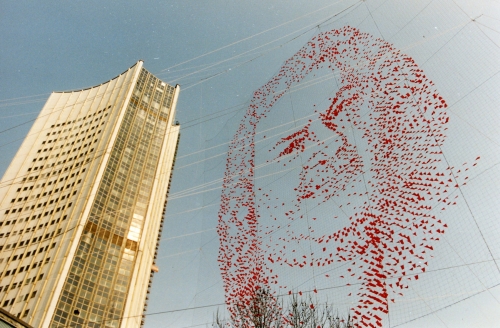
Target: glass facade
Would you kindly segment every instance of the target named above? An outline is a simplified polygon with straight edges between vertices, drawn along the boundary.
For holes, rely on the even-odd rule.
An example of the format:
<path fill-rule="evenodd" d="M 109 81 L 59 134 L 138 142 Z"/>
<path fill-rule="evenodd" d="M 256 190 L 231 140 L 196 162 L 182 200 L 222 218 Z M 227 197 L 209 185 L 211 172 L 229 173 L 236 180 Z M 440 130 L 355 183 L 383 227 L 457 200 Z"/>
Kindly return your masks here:
<path fill-rule="evenodd" d="M 154 180 L 159 169 L 160 156 L 167 131 L 167 126 L 174 95 L 175 88 L 165 84 L 142 68 L 123 118 L 100 183 L 81 237 L 53 315 L 51 327 L 75 326 L 96 327 L 118 327 L 124 313 L 126 300 L 137 258 L 137 254 L 143 234 L 144 226 L 152 196 Z"/>

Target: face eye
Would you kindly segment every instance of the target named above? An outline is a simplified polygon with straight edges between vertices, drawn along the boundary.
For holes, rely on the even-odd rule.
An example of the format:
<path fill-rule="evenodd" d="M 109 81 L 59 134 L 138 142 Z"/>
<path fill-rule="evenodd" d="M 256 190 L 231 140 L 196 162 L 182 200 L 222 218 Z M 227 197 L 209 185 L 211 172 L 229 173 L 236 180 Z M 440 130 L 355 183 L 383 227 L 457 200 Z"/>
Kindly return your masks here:
<path fill-rule="evenodd" d="M 273 159 L 276 159 L 290 155 L 294 154 L 298 154 L 302 152 L 306 149 L 305 141 L 317 141 L 314 132 L 309 131 L 310 123 L 300 130 L 293 133 L 283 138 L 279 141 L 276 144 L 270 151 L 275 151 L 277 150 L 281 152 Z"/>

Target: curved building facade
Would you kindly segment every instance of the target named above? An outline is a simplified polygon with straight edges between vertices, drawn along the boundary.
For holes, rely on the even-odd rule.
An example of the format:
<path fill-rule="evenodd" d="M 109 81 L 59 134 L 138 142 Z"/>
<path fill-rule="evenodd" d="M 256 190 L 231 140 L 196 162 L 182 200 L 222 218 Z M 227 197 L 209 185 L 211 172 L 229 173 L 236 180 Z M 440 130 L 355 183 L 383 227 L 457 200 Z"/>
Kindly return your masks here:
<path fill-rule="evenodd" d="M 156 270 L 155 259 L 180 127 L 173 122 L 179 89 L 163 82 L 143 68 L 144 63 L 140 62 L 110 81 L 84 90 L 52 93 L 5 174 L 0 184 L 0 306 L 35 327 L 60 327 L 73 326 L 96 327 L 139 327 L 143 323 L 142 316 L 152 274 Z"/>

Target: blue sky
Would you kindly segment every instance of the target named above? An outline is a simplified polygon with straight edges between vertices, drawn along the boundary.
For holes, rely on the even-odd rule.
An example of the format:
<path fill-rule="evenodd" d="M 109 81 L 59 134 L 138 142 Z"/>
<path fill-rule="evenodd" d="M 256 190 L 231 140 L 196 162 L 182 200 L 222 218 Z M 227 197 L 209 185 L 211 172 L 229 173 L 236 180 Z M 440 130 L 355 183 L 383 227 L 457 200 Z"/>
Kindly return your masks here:
<path fill-rule="evenodd" d="M 51 91 L 79 89 L 102 83 L 121 73 L 140 59 L 145 61 L 144 67 L 168 83 L 182 85 L 176 117 L 181 124 L 181 139 L 158 261 L 160 272 L 155 275 L 145 327 L 199 327 L 211 322 L 213 313 L 225 301 L 217 263 L 218 237 L 215 230 L 220 192 L 219 180 L 223 175 L 228 141 L 233 137 L 254 91 L 267 82 L 279 69 L 283 62 L 294 54 L 312 37 L 320 32 L 349 25 L 386 40 L 415 59 L 453 108 L 448 141 L 445 150 L 452 162 L 461 164 L 477 153 L 484 158 L 475 172 L 476 180 L 465 189 L 458 207 L 442 216 L 452 226 L 430 266 L 436 268 L 459 265 L 461 269 L 452 269 L 429 275 L 429 280 L 415 285 L 410 297 L 391 307 L 394 317 L 385 326 L 418 327 L 494 327 L 500 320 L 500 286 L 500 274 L 491 258 L 500 258 L 498 207 L 500 168 L 499 98 L 500 73 L 500 4 L 496 1 L 439 0 L 411 1 L 384 0 L 302 1 L 241 1 L 224 0 L 198 1 L 133 1 L 3 1 L 0 5 L 0 87 L 0 174 L 4 172 Z M 291 274 L 292 283 L 301 284 L 305 279 L 298 274 Z M 467 264 L 480 260 L 490 261 L 482 264 Z M 308 93 L 303 91 L 300 96 L 307 100 Z M 347 307 L 339 302 L 339 310 Z"/>

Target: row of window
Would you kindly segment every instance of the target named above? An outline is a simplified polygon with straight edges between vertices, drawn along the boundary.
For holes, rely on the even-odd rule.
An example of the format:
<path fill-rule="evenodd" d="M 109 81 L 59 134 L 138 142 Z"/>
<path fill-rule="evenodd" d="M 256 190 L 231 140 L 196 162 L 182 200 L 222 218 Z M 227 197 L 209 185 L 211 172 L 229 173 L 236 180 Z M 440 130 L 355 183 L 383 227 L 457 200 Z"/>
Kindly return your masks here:
<path fill-rule="evenodd" d="M 74 145 L 74 144 L 84 140 L 93 136 L 95 136 L 95 132 L 94 134 L 90 134 L 85 137 L 84 137 L 72 142 L 68 142 L 67 144 L 61 146 L 60 148 L 66 147 L 70 145 Z M 66 137 L 60 139 L 56 138 L 57 139 L 51 139 L 43 141 L 41 145 L 46 144 L 54 143 L 61 140 L 66 140 L 69 138 L 73 137 L 74 135 L 69 136 L 71 137 L 66 136 Z M 87 132 L 90 130 L 97 128 L 98 125 L 97 125 L 90 128 L 85 131 L 80 132 L 82 133 Z M 102 131 L 100 130 L 96 133 L 100 133 Z M 104 124 L 106 122 L 103 122 L 100 124 Z"/>
<path fill-rule="evenodd" d="M 27 186 L 23 188 L 18 188 L 17 191 L 18 192 L 30 190 L 33 190 L 34 186 L 35 185 L 30 185 L 32 186 Z M 36 188 L 42 187 L 42 188 L 46 186 L 46 185 L 50 185 L 53 183 L 55 183 L 55 180 L 54 182 L 50 181 L 52 182 L 44 183 L 36 185 Z M 42 197 L 48 195 L 50 195 L 59 191 L 59 190 L 60 189 L 55 189 L 55 191 L 50 191 L 43 194 Z M 77 175 L 84 173 L 86 170 L 86 168 L 83 168 L 80 172 L 71 174 L 71 178 Z M 61 192 L 64 188 L 61 188 Z M 20 199 L 16 200 L 19 201 L 19 200 Z M 0 225 L 1 227 L 1 223 Z"/>
<path fill-rule="evenodd" d="M 54 231 L 51 233 L 46 233 L 45 236 L 41 235 L 37 237 L 27 240 L 10 244 L 0 246 L 0 250 L 6 249 L 4 250 L 6 250 L 17 247 L 21 247 L 25 246 L 30 245 L 34 243 L 40 242 L 42 239 L 45 240 L 53 237 L 56 232 Z M 58 228 L 57 235 L 61 234 L 62 229 L 61 227 L 59 230 Z"/>
<path fill-rule="evenodd" d="M 32 199 L 37 199 L 41 197 L 49 196 L 54 193 L 56 193 L 59 191 L 61 191 L 66 188 L 66 189 L 74 186 L 75 182 L 71 183 L 73 184 L 69 184 L 64 187 L 58 188 L 42 193 L 44 194 L 33 195 L 29 198 Z M 64 195 L 59 198 L 55 199 L 53 199 L 48 203 L 49 205 L 60 200 L 65 200 L 63 199 L 68 198 L 72 195 L 70 194 L 66 194 L 68 195 Z M 27 196 L 23 198 L 22 197 L 17 199 L 17 203 L 18 202 L 25 201 L 29 200 Z M 47 202 L 43 203 L 39 203 L 36 208 L 47 205 Z M 16 198 L 12 199 L 11 203 L 14 203 L 16 200 Z M 74 196 L 76 193 L 76 189 L 73 193 Z M 78 184 L 81 180 L 75 183 Z"/>
<path fill-rule="evenodd" d="M 57 131 L 49 132 L 48 131 L 47 136 L 56 135 L 74 130 L 79 129 L 90 124 L 93 122 L 97 122 L 109 115 L 109 114 L 107 113 L 100 115 L 92 121 L 92 119 L 84 124 L 83 123 L 79 125 L 72 128 Z M 78 121 L 84 120 L 88 117 L 92 117 L 96 115 L 101 113 L 103 110 L 95 113 L 76 120 L 61 123 L 56 125 L 52 125 L 51 128 L 62 126 L 64 126 L 68 124 L 72 124 Z M 97 124 L 92 127 L 84 131 L 77 132 L 77 133 L 70 136 L 69 138 L 71 138 L 87 132 L 90 130 L 95 129 L 100 124 Z M 48 140 L 47 143 L 51 143 L 57 141 L 57 138 L 53 140 Z M 46 149 L 42 151 L 52 150 L 52 148 Z M 38 153 L 39 153 L 43 150 L 39 150 Z M 106 109 L 110 109 L 110 106 L 107 108 Z M 104 125 L 104 122 L 100 123 Z M 69 137 L 65 137 L 66 140 Z M 45 142 L 41 143 L 44 144 Z"/>
<path fill-rule="evenodd" d="M 41 174 L 40 176 L 31 177 L 28 178 L 30 179 L 24 178 L 23 177 L 23 181 L 30 180 L 36 180 L 40 177 L 40 178 L 44 178 L 48 177 L 52 175 L 56 175 L 67 171 L 77 167 L 84 164 L 81 163 L 85 162 L 85 160 L 83 160 L 75 164 L 71 167 L 71 166 L 59 169 L 45 174 Z M 48 185 L 57 182 L 57 178 L 56 180 L 49 182 Z M 86 162 L 88 162 L 92 159 L 88 158 L 86 161 Z M 60 181 L 67 180 L 62 178 L 61 178 Z"/>
<path fill-rule="evenodd" d="M 36 180 L 39 178 L 42 178 L 47 177 L 51 175 L 54 175 L 59 174 L 64 171 L 67 171 L 73 168 L 73 169 L 85 164 L 91 161 L 92 159 L 93 158 L 88 158 L 76 163 L 72 166 L 66 167 L 57 171 L 53 171 L 52 173 L 41 174 L 40 176 L 32 176 L 23 178 L 22 182 Z"/>
<path fill-rule="evenodd" d="M 63 200 L 70 197 L 71 195 L 69 192 L 67 195 L 64 195 L 58 198 L 53 199 L 48 202 L 43 203 L 39 203 L 36 207 L 36 208 L 40 208 L 40 207 L 53 204 L 54 202 L 58 202 L 59 200 Z M 51 192 L 58 193 L 56 192 L 60 190 L 57 187 L 56 191 L 49 191 L 42 194 L 39 194 L 35 196 L 31 196 L 31 199 L 38 198 L 40 198 L 40 196 L 44 197 L 48 195 L 50 196 L 53 193 Z M 81 180 L 77 181 L 79 182 L 74 182 L 72 184 L 68 184 L 65 188 L 68 188 L 72 187 L 76 184 L 78 184 Z M 75 190 L 72 195 L 75 195 L 78 192 Z M 18 201 L 23 200 L 22 198 L 19 198 Z M 35 208 L 34 205 L 30 208 L 33 209 Z M 24 200 L 26 201 L 28 197 L 25 197 Z M 62 186 L 61 191 L 64 189 Z"/>
<path fill-rule="evenodd" d="M 62 130 L 51 132 L 53 133 L 48 132 L 46 136 L 49 136 L 63 133 L 68 132 L 72 130 L 71 128 L 69 128 L 67 129 Z M 96 125 L 91 128 L 90 128 L 85 131 L 81 131 L 69 136 L 69 138 L 71 138 L 78 135 L 89 131 L 90 130 L 94 129 L 94 128 L 99 125 Z M 79 129 L 93 123 L 90 120 L 88 123 L 82 124 L 78 126 L 73 127 L 73 129 L 74 130 Z M 100 116 L 93 121 L 93 122 L 97 122 L 103 118 L 103 116 Z M 106 115 L 104 115 L 105 118 L 108 115 L 107 112 Z M 47 150 L 46 148 L 45 151 Z"/>
<path fill-rule="evenodd" d="M 11 270 L 7 270 L 5 273 L 5 277 L 11 275 L 13 275 L 17 273 L 21 273 L 21 272 L 36 268 L 43 265 L 44 264 L 46 264 L 50 262 L 50 258 L 46 258 L 48 259 L 45 259 L 45 263 L 42 262 L 44 262 L 43 260 L 41 261 L 36 262 L 31 265 L 24 266 L 19 268 L 16 268 Z"/>
<path fill-rule="evenodd" d="M 77 148 L 73 148 L 73 150 L 72 151 L 64 152 L 57 154 L 58 157 L 63 156 L 70 153 L 70 152 L 74 152 L 91 145 L 93 143 L 91 142 L 87 143 L 89 144 L 84 144 L 84 145 Z M 34 162 L 40 161 L 47 160 L 49 157 L 50 156 L 46 156 L 44 157 L 34 158 L 33 161 Z M 53 158 L 57 155 L 53 155 L 49 158 Z M 67 160 L 68 162 L 73 159 L 71 158 Z M 93 141 L 97 143 L 97 139 Z M 31 171 L 31 168 L 29 168 L 28 171 Z M 34 170 L 38 169 L 36 168 L 32 169 Z M 98 131 L 97 133 L 101 132 L 102 131 Z M 58 163 L 56 164 L 60 164 L 62 163 Z M 53 164 L 52 166 L 54 166 Z M 49 167 L 48 165 L 47 167 Z"/>
<path fill-rule="evenodd" d="M 35 214 L 34 216 L 30 217 L 23 218 L 6 221 L 5 221 L 5 224 L 6 226 L 12 224 L 21 223 L 24 221 L 29 221 L 30 219 L 33 220 L 41 217 L 42 216 L 42 212 L 37 215 Z M 48 216 L 48 212 L 43 213 L 46 214 L 43 216 Z M 4 223 L 4 222 L 0 222 L 0 226 L 2 226 Z M 63 220 L 67 218 L 64 215 Z"/>
<path fill-rule="evenodd" d="M 59 200 L 63 200 L 70 197 L 70 196 L 75 195 L 76 195 L 77 191 L 75 190 L 72 195 L 70 194 L 64 195 L 59 198 L 57 198 L 53 199 L 48 202 L 40 203 L 37 205 L 37 209 L 38 208 L 43 206 L 44 208 L 45 206 L 53 204 L 54 202 L 58 202 Z M 75 181 L 73 184 L 74 185 Z"/>
<path fill-rule="evenodd" d="M 4 301 L 3 306 L 4 307 L 6 307 L 14 304 L 16 298 L 15 298 L 8 300 Z M 19 300 L 24 299 L 25 302 L 28 299 L 29 295 L 30 294 L 27 294 L 23 297 Z M 36 296 L 37 292 L 38 291 L 35 291 L 31 293 L 31 298 L 34 298 Z"/>
<path fill-rule="evenodd" d="M 55 149 L 61 149 L 65 147 L 69 146 L 84 140 L 86 138 L 90 138 L 90 136 L 86 137 L 82 138 L 72 142 L 69 142 L 63 145 L 57 146 L 56 145 Z M 86 133 L 98 127 L 98 125 L 97 125 L 80 132 L 73 135 L 72 134 L 69 138 L 71 138 L 74 136 L 78 136 L 80 134 Z M 40 149 L 36 152 L 38 153 L 47 152 L 47 151 L 51 151 L 55 148 L 53 147 L 49 147 L 51 148 Z M 36 158 L 32 161 L 34 162 L 39 161 L 44 159 L 48 159 L 48 157 L 42 158 L 44 157 L 41 157 L 37 159 Z M 58 140 L 49 140 L 47 141 L 43 141 L 42 144 L 54 142 Z M 96 133 L 98 134 L 102 131 L 100 130 L 95 133 L 91 135 L 91 136 L 95 136 Z M 67 138 L 69 137 L 65 137 L 64 140 L 69 139 Z M 63 152 L 61 155 L 67 154 Z M 106 122 L 102 122 L 101 125 L 102 125 Z M 54 154 L 51 158 L 55 156 Z M 88 145 L 84 145 L 84 147 L 86 146 Z M 79 149 L 82 147 L 78 148 Z"/>
<path fill-rule="evenodd" d="M 22 272 L 27 271 L 31 268 L 35 268 L 38 266 L 37 263 L 41 263 L 41 260 L 40 262 L 34 263 L 33 266 L 28 265 L 20 267 L 19 268 L 17 271 L 17 273 L 21 273 Z M 48 249 L 49 245 L 39 249 L 38 252 L 39 253 L 46 252 Z M 55 245 L 57 244 L 53 243 L 51 249 L 55 247 Z M 49 259 L 50 261 L 50 259 L 49 257 L 46 261 L 47 264 Z M 15 272 L 15 269 L 14 271 L 12 274 L 16 273 Z M 36 252 L 35 250 L 34 252 Z"/>
<path fill-rule="evenodd" d="M 10 235 L 15 236 L 18 232 L 21 236 L 21 234 L 26 233 L 49 226 L 49 221 L 44 224 L 42 223 L 37 226 L 30 227 L 24 230 L 22 229 L 18 231 L 10 232 L 2 233 L 0 234 L 0 238 L 3 237 L 9 237 Z M 60 222 L 62 218 L 62 220 L 66 220 L 67 216 L 68 215 L 65 215 L 61 218 L 55 219 L 50 222 L 50 226 Z M 40 218 L 42 213 L 38 214 L 40 215 L 35 215 L 31 217 L 32 220 L 38 218 Z M 2 261 L 2 259 L 0 259 L 0 264 Z M 29 217 L 25 220 L 28 221 Z"/>
<path fill-rule="evenodd" d="M 89 144 L 85 144 L 77 148 L 76 147 L 70 151 L 60 153 L 60 154 L 55 155 L 55 154 L 50 157 L 51 158 L 55 157 L 56 156 L 63 156 L 70 153 L 71 152 L 73 152 L 81 150 L 81 149 L 91 145 L 93 143 L 91 142 L 87 143 Z M 34 162 L 45 160 L 49 159 L 49 156 L 45 156 L 45 157 L 34 158 L 33 161 Z M 67 145 L 71 145 L 74 143 L 67 143 L 69 144 L 59 147 L 62 148 Z M 102 131 L 100 130 L 97 132 L 96 133 L 98 134 Z M 97 140 L 92 141 L 95 143 Z M 52 150 L 52 148 L 49 148 L 49 150 Z M 32 169 L 28 169 L 29 172 Z M 79 141 L 80 140 L 76 141 L 78 143 Z M 39 152 L 41 151 L 40 149 Z"/>
<path fill-rule="evenodd" d="M 75 181 L 73 184 L 69 184 L 63 187 L 54 189 L 55 190 L 50 190 L 41 194 L 31 196 L 31 199 L 43 197 L 58 193 L 60 191 L 64 191 L 62 190 L 67 189 L 73 187 L 75 184 Z M 17 200 L 18 202 L 23 199 L 21 198 L 18 198 Z M 70 178 L 74 177 L 75 173 L 73 174 L 72 174 Z M 81 180 L 81 179 L 76 183 L 77 185 Z M 43 182 L 42 187 L 46 185 Z M 27 197 L 25 197 L 24 199 L 25 201 Z M 84 172 L 85 170 L 85 169 L 81 171 Z"/>
<path fill-rule="evenodd" d="M 85 124 L 83 123 L 77 126 L 69 127 L 66 129 L 47 133 L 47 136 L 59 134 L 69 131 L 78 129 L 88 125 L 92 123 L 92 122 L 96 122 L 106 117 L 110 113 L 102 113 L 104 114 L 100 115 L 94 119 L 86 122 Z M 95 113 L 91 115 L 86 116 L 77 120 L 70 121 L 55 125 L 52 125 L 51 128 L 56 127 L 60 125 L 62 126 L 72 124 L 78 122 L 87 118 L 93 117 L 99 114 L 104 111 L 102 110 L 100 111 Z"/>
<path fill-rule="evenodd" d="M 109 105 L 109 106 L 103 109 L 93 113 L 94 114 L 89 114 L 81 118 L 73 120 L 73 121 L 64 122 L 57 124 L 52 125 L 51 128 L 52 128 L 73 124 L 82 120 L 84 120 L 91 117 L 99 114 L 106 110 L 110 109 L 111 107 L 111 105 Z"/>
<path fill-rule="evenodd" d="M 23 283 L 21 280 L 20 282 L 16 282 L 10 285 L 0 286 L 0 292 L 5 291 L 3 292 L 7 292 L 23 285 Z M 39 275 L 29 278 L 24 281 L 24 285 L 27 285 L 31 283 L 32 282 L 40 281 L 43 277 L 44 275 L 43 273 Z"/>
<path fill-rule="evenodd" d="M 46 168 L 54 167 L 54 166 L 66 163 L 76 159 L 80 157 L 82 157 L 86 155 L 90 152 L 90 153 L 94 150 L 93 148 L 91 149 L 83 153 L 83 152 L 71 158 L 71 157 L 65 160 L 57 162 L 58 163 L 50 163 L 49 165 L 45 166 L 36 167 L 28 168 L 27 171 L 29 172 L 31 171 L 42 170 Z M 97 143 L 97 139 L 93 141 Z M 75 148 L 75 150 L 73 151 L 80 150 Z"/>
<path fill-rule="evenodd" d="M 49 202 L 40 203 L 37 205 L 27 206 L 24 210 L 32 210 L 36 208 L 39 208 L 43 206 L 49 205 L 60 199 L 62 200 L 71 196 L 72 195 L 68 194 L 64 196 L 57 199 L 54 199 Z M 8 210 L 5 211 L 5 214 L 20 212 L 22 211 L 24 207 L 19 207 L 21 208 L 16 208 Z M 64 188 L 69 188 L 75 186 L 73 185 L 78 184 L 83 180 L 79 179 L 78 181 L 71 183 L 73 184 L 69 184 Z M 47 195 L 50 192 L 46 192 L 46 193 L 37 195 L 36 198 L 39 198 L 42 194 L 42 197 Z M 59 178 L 59 182 L 61 182 L 68 179 L 69 177 L 68 176 L 60 179 Z M 6 221 L 6 225 L 10 224 L 11 221 Z M 73 193 L 74 196 L 76 193 L 76 189 Z M 0 222 L 0 227 L 3 223 L 4 222 Z M 58 181 L 56 179 L 53 183 L 54 183 Z M 49 185 L 52 184 L 51 182 Z M 63 188 L 59 189 L 62 190 Z"/>
<path fill-rule="evenodd" d="M 34 186 L 33 185 L 31 186 L 27 186 L 23 188 L 18 188 L 17 191 L 18 192 L 29 190 L 32 190 Z"/>
<path fill-rule="evenodd" d="M 84 124 L 80 124 L 79 126 L 72 127 L 74 128 L 72 129 L 71 128 L 47 133 L 47 137 L 53 135 L 59 134 L 73 130 L 76 130 L 81 128 L 87 125 L 92 124 L 92 121 L 91 121 Z M 87 132 L 96 128 L 100 124 L 93 125 L 95 126 L 90 127 L 86 130 L 78 132 L 69 136 L 69 138 L 77 137 L 79 135 Z M 99 117 L 95 119 L 94 122 L 96 122 L 102 119 L 102 117 Z M 105 117 L 109 114 L 107 114 L 103 116 Z M 38 151 L 39 154 L 42 151 Z"/>

